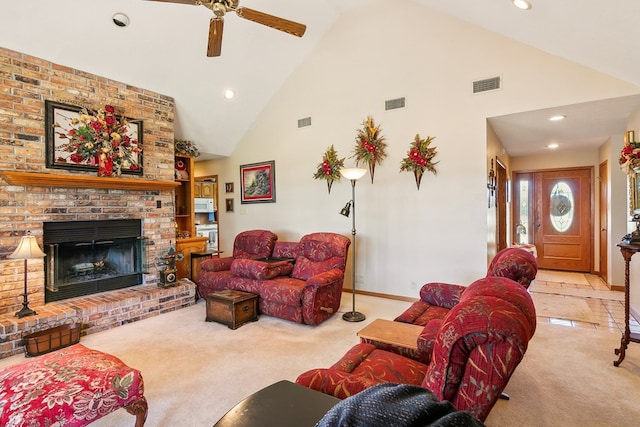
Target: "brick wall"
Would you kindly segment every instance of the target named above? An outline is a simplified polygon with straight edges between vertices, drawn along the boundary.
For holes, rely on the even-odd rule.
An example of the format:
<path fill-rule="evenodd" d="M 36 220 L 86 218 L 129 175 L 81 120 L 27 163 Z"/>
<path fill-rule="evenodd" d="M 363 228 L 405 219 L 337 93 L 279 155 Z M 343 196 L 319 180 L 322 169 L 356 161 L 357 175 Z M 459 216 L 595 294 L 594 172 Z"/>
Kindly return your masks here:
<path fill-rule="evenodd" d="M 131 179 L 172 181 L 174 177 L 173 140 L 174 98 L 167 96 L 6 49 L 0 48 L 0 170 L 96 176 L 96 172 L 80 172 L 46 168 L 45 155 L 45 100 L 97 108 L 110 104 L 128 117 L 144 120 L 143 157 L 143 176 L 126 175 Z M 24 282 L 23 261 L 5 259 L 15 248 L 21 236 L 29 229 L 42 246 L 42 222 L 126 218 L 139 218 L 143 220 L 143 232 L 152 242 L 147 251 L 150 268 L 144 278 L 145 284 L 156 284 L 158 280 L 156 261 L 163 255 L 174 238 L 173 219 L 173 191 L 52 187 L 24 185 L 11 185 L 0 179 L 0 315 L 12 314 L 21 307 Z M 44 304 L 44 269 L 42 260 L 29 260 L 29 307 L 36 309 Z"/>

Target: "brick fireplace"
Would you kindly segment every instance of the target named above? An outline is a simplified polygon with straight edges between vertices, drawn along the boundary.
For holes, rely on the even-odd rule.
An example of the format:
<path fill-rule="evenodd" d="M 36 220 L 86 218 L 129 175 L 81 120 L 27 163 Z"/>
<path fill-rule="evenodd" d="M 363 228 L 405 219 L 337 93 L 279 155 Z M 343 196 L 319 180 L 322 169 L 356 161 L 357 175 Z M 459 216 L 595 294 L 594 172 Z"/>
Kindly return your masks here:
<path fill-rule="evenodd" d="M 19 339 L 27 332 L 72 319 L 82 319 L 84 334 L 106 329 L 193 304 L 195 299 L 195 286 L 190 282 L 184 282 L 173 288 L 164 289 L 159 287 L 157 260 L 164 255 L 175 237 L 173 225 L 173 194 L 174 162 L 173 133 L 174 99 L 170 97 L 0 47 L 0 210 L 3 220 L 0 224 L 0 358 L 20 352 Z M 144 271 L 141 275 L 141 284 L 118 290 L 55 302 L 45 301 L 45 260 L 28 260 L 28 293 L 30 306 L 38 315 L 17 319 L 13 314 L 21 308 L 24 280 L 24 261 L 5 259 L 17 245 L 20 238 L 29 229 L 44 250 L 44 223 L 107 220 L 137 220 L 147 241 Z M 110 103 L 129 117 L 144 121 L 143 175 L 133 177 L 97 178 L 93 172 L 47 169 L 45 159 L 45 99 L 94 108 Z"/>
<path fill-rule="evenodd" d="M 44 222 L 43 242 L 46 255 L 45 278 L 45 303 L 135 286 L 143 283 L 143 273 L 149 263 L 146 257 L 146 240 L 142 235 L 142 222 L 138 219 L 118 219 L 110 220 Z"/>

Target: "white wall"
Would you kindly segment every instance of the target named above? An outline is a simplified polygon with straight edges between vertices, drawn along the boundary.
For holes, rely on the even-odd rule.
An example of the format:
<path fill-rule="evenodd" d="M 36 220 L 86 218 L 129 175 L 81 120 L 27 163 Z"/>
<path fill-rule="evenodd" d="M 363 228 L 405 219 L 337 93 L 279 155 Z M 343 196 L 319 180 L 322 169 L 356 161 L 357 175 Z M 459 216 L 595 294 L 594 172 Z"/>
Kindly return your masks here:
<path fill-rule="evenodd" d="M 627 232 L 628 208 L 627 202 L 628 198 L 627 176 L 621 171 L 618 160 L 623 143 L 623 135 L 617 135 L 612 137 L 601 146 L 599 152 L 599 163 L 607 160 L 608 170 L 608 193 L 609 197 L 608 216 L 608 224 L 605 225 L 608 231 L 609 240 L 608 251 L 605 255 L 608 259 L 608 271 L 607 282 L 613 286 L 622 286 L 624 282 L 624 262 L 617 245 Z M 600 235 L 597 229 L 598 224 L 596 219 L 595 237 Z M 596 185 L 596 199 L 598 194 Z"/>
<path fill-rule="evenodd" d="M 230 253 L 235 235 L 244 229 L 263 228 L 274 230 L 282 240 L 297 239 L 308 232 L 329 231 L 350 235 L 351 221 L 337 214 L 351 196 L 350 184 L 343 180 L 328 194 L 325 182 L 311 178 L 325 151 L 332 143 L 342 158 L 351 156 L 356 132 L 367 115 L 372 115 L 387 138 L 389 156 L 376 172 L 373 185 L 368 175 L 357 184 L 357 274 L 364 278 L 359 290 L 416 297 L 419 285 L 430 280 L 467 284 L 484 275 L 487 263 L 487 213 L 486 180 L 487 138 L 486 117 L 638 93 L 639 88 L 435 12 L 407 0 L 400 8 L 381 1 L 353 12 L 340 20 L 276 95 L 230 158 L 197 164 L 198 175 L 218 173 L 221 183 L 235 181 L 236 213 L 220 215 L 222 248 Z M 276 160 L 277 203 L 240 206 L 238 165 L 269 160 Z M 418 192 L 412 174 L 399 172 L 399 165 L 416 133 L 435 136 L 437 175 L 426 175 Z M 503 90 L 473 96 L 472 81 L 502 74 Z M 384 112 L 384 100 L 405 96 L 408 108 Z M 297 129 L 297 120 L 309 116 L 313 119 L 311 127 Z M 591 163 L 598 161 L 594 152 Z M 347 157 L 346 166 L 354 164 Z"/>
<path fill-rule="evenodd" d="M 640 255 L 637 254 L 632 257 L 630 264 L 630 301 L 632 310 L 636 313 L 640 313 Z M 636 135 L 640 134 L 640 109 L 638 109 L 630 118 L 628 122 L 628 130 L 634 130 Z M 636 225 L 634 222 L 628 221 L 627 225 L 627 232 L 635 231 Z M 628 209 L 625 212 L 625 218 L 629 221 L 630 217 Z M 638 135 L 634 138 L 638 140 Z M 622 144 L 618 145 L 621 149 Z"/>

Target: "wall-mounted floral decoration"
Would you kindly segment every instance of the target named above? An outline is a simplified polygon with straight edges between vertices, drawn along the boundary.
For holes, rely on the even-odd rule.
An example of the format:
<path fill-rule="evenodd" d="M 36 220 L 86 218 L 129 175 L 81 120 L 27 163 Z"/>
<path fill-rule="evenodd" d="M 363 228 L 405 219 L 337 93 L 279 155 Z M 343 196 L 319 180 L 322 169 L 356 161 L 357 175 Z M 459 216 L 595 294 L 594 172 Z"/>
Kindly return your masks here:
<path fill-rule="evenodd" d="M 374 173 L 376 164 L 380 165 L 387 156 L 386 149 L 385 137 L 381 135 L 380 126 L 376 126 L 372 117 L 368 117 L 363 123 L 363 128 L 359 129 L 356 138 L 356 145 L 354 149 L 354 153 L 351 157 L 355 158 L 357 166 L 364 165 L 368 166 L 372 184 L 374 179 Z"/>
<path fill-rule="evenodd" d="M 625 143 L 620 153 L 619 162 L 622 170 L 628 175 L 635 176 L 637 172 L 640 172 L 640 142 L 635 141 L 635 131 L 627 131 L 625 138 Z"/>
<path fill-rule="evenodd" d="M 142 148 L 138 140 L 141 136 L 142 130 L 140 122 L 130 123 L 126 117 L 117 115 L 114 107 L 108 104 L 96 111 L 51 102 L 47 102 L 47 117 L 48 121 L 54 120 L 51 126 L 54 130 L 53 147 L 49 150 L 53 153 L 71 153 L 67 156 L 54 155 L 54 162 L 65 163 L 67 159 L 73 164 L 98 165 L 98 176 L 119 176 L 125 170 L 134 173 L 142 168 L 140 164 Z M 129 129 L 132 124 L 136 128 L 132 138 Z M 67 142 L 60 144 L 56 144 L 55 139 Z M 62 124 L 58 120 L 58 115 L 62 118 Z"/>
<path fill-rule="evenodd" d="M 425 170 L 436 174 L 435 165 L 439 162 L 434 162 L 433 159 L 436 154 L 436 148 L 429 146 L 435 137 L 428 137 L 425 139 L 421 139 L 419 134 L 416 134 L 414 140 L 410 145 L 410 147 L 406 157 L 401 161 L 400 171 L 413 171 L 415 178 L 417 187 L 419 190 L 422 177 Z"/>
<path fill-rule="evenodd" d="M 341 176 L 340 171 L 344 166 L 344 158 L 339 159 L 336 151 L 333 145 L 331 145 L 324 154 L 322 163 L 319 164 L 314 175 L 314 179 L 322 179 L 326 180 L 329 193 L 330 193 L 332 185 L 334 181 L 339 181 Z"/>
<path fill-rule="evenodd" d="M 197 147 L 194 142 L 189 140 L 175 139 L 174 142 L 174 149 L 176 153 L 187 155 L 194 157 L 199 157 L 200 153 Z"/>

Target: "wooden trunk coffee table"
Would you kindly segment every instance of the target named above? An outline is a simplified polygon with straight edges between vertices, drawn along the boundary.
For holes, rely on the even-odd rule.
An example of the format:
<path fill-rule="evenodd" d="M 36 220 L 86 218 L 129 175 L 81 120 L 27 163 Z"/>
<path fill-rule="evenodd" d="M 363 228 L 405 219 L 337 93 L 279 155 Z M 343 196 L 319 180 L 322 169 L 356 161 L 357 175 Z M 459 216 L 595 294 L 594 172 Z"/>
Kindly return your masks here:
<path fill-rule="evenodd" d="M 206 296 L 206 321 L 213 321 L 227 325 L 230 329 L 236 329 L 246 323 L 258 320 L 257 307 L 258 295 L 246 292 L 235 290 L 227 289 L 212 293 Z"/>

